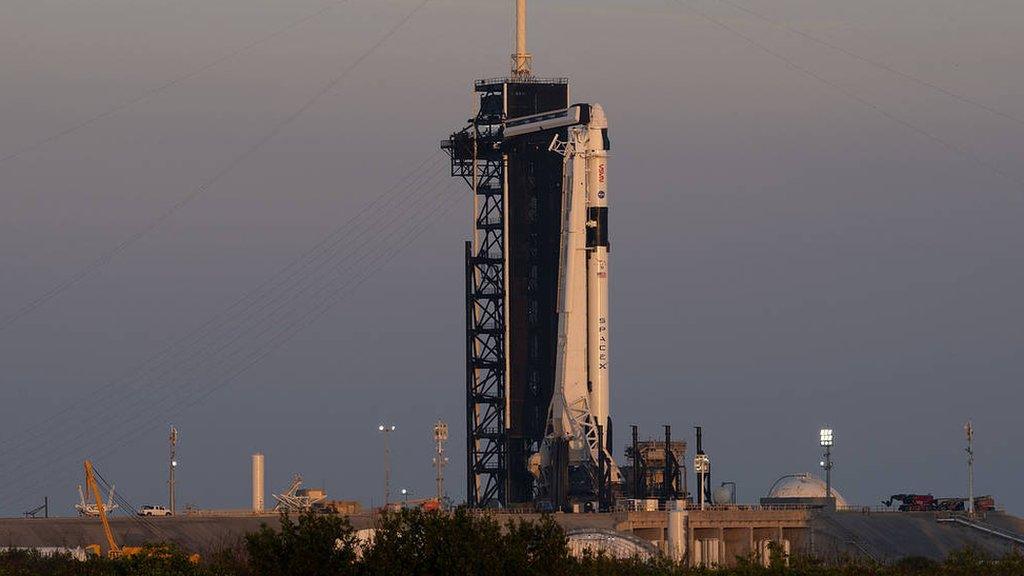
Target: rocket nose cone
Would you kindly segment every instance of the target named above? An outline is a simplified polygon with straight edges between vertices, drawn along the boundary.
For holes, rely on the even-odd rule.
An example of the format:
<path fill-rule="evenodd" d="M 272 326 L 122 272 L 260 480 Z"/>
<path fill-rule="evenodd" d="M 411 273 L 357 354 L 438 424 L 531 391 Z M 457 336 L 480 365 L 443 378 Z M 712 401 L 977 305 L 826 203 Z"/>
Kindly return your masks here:
<path fill-rule="evenodd" d="M 608 128 L 608 123 L 603 107 L 599 104 L 593 104 L 591 107 L 591 117 L 590 124 L 596 128 Z"/>

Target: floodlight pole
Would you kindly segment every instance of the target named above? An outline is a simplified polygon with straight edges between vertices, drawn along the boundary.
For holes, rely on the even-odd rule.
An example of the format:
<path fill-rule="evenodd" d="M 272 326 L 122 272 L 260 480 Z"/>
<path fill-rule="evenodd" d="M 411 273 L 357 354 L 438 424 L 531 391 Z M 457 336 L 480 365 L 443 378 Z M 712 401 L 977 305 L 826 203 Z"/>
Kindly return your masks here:
<path fill-rule="evenodd" d="M 832 467 L 831 456 L 831 447 L 827 445 L 825 453 L 825 460 L 826 482 L 826 494 L 827 498 L 831 499 L 833 497 L 832 493 L 831 484 L 831 471 Z"/>
<path fill-rule="evenodd" d="M 387 509 L 390 501 L 390 477 L 391 473 L 390 466 L 390 448 L 389 441 L 390 433 L 396 429 L 396 425 L 386 425 L 382 424 L 378 426 L 378 431 L 383 434 L 384 442 L 384 508 Z"/>
<path fill-rule="evenodd" d="M 831 501 L 833 497 L 831 485 L 831 472 L 833 465 L 831 458 L 831 449 L 834 444 L 834 431 L 830 428 L 823 428 L 820 432 L 820 446 L 825 449 L 824 456 L 824 460 L 821 465 L 825 469 L 826 477 L 826 498 Z"/>

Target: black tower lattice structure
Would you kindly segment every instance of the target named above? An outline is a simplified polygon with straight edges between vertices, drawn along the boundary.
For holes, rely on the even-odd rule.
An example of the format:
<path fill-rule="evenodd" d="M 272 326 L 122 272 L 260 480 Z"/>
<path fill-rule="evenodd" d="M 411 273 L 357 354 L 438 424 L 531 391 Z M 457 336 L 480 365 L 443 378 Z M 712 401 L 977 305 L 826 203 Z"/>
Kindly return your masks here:
<path fill-rule="evenodd" d="M 568 80 L 528 78 L 478 80 L 474 87 L 479 96 L 479 110 L 468 126 L 441 144 L 451 158 L 451 175 L 465 180 L 474 193 L 475 219 L 472 239 L 465 247 L 466 299 L 467 504 L 472 507 L 503 507 L 532 500 L 534 479 L 527 468 L 527 460 L 543 441 L 544 423 L 553 388 L 555 347 L 557 338 L 556 298 L 562 170 L 560 158 L 547 150 L 547 142 L 519 138 L 514 145 L 506 145 L 501 135 L 504 120 L 568 107 Z"/>
<path fill-rule="evenodd" d="M 451 175 L 465 179 L 474 193 L 475 215 L 473 239 L 465 244 L 466 295 L 466 391 L 467 413 L 467 504 L 472 507 L 505 505 L 507 498 L 506 375 L 507 371 L 505 305 L 506 284 L 505 265 L 505 206 L 503 156 L 499 149 L 500 133 L 505 116 L 502 93 L 491 90 L 479 90 L 481 94 L 479 111 L 469 126 L 442 143 L 442 148 L 451 156 Z"/>

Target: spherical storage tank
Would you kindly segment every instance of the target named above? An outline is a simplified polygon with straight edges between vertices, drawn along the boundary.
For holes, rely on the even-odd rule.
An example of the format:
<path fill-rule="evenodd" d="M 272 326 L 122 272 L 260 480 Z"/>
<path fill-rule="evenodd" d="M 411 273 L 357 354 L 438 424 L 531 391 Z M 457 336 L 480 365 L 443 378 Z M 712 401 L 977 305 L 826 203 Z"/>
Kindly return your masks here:
<path fill-rule="evenodd" d="M 786 475 L 778 479 L 773 485 L 768 495 L 769 499 L 790 499 L 825 498 L 827 494 L 827 486 L 823 480 L 809 473 Z M 836 501 L 836 506 L 841 508 L 847 506 L 846 499 L 832 486 L 832 495 Z"/>

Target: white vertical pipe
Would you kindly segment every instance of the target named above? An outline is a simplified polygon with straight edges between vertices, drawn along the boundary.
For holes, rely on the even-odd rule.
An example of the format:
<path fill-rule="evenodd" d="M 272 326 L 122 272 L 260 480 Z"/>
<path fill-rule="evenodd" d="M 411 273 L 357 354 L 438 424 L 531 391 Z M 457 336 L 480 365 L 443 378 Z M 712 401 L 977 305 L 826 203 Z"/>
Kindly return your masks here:
<path fill-rule="evenodd" d="M 587 289 L 588 379 L 591 387 L 590 400 L 591 412 L 596 421 L 607 429 L 610 412 L 609 405 L 609 345 L 608 246 L 600 243 L 588 247 L 587 270 Z M 600 105 L 593 105 L 591 115 L 591 121 L 588 127 L 587 152 L 587 200 L 588 216 L 587 227 L 605 233 L 599 226 L 604 223 L 591 219 L 596 213 L 590 209 L 605 211 L 608 206 L 607 162 L 609 153 L 604 149 L 604 132 L 607 128 L 607 121 Z"/>
<path fill-rule="evenodd" d="M 265 503 L 264 498 L 265 494 L 264 483 L 264 455 L 258 452 L 252 455 L 252 511 L 255 513 L 262 513 L 265 509 Z"/>
<path fill-rule="evenodd" d="M 685 558 L 686 550 L 686 526 L 687 514 L 686 510 L 670 510 L 668 514 L 667 544 L 666 548 L 670 559 L 675 562 L 680 562 Z"/>

